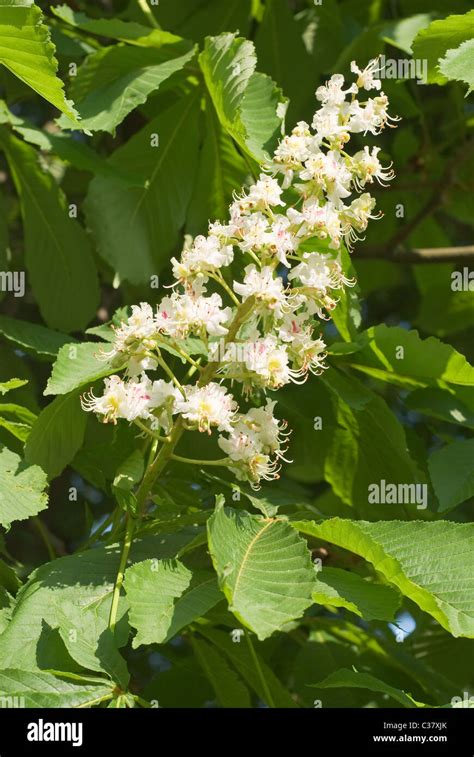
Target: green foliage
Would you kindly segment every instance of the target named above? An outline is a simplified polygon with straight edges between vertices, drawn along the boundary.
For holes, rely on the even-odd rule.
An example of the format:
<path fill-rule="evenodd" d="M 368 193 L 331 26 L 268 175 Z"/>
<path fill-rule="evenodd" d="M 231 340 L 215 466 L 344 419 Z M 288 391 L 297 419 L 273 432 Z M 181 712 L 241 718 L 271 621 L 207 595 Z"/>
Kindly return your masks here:
<path fill-rule="evenodd" d="M 131 707 L 158 700 L 161 707 L 313 707 L 317 697 L 324 707 L 443 707 L 474 686 L 474 487 L 473 128 L 474 12 L 466 0 L 386 3 L 325 0 L 320 6 L 308 0 L 175 0 L 155 6 L 134 2 L 81 0 L 65 5 L 18 0 L 0 3 L 0 672 L 0 697 L 23 697 L 26 707 Z M 82 411 L 80 399 L 124 366 L 109 353 L 117 329 L 137 302 L 154 303 L 171 292 L 171 258 L 178 257 L 187 236 L 205 233 L 210 220 L 226 222 L 229 203 L 256 178 L 281 138 L 300 120 L 312 121 L 315 91 L 333 72 L 348 75 L 352 59 L 362 68 L 378 53 L 398 65 L 396 76 L 382 76 L 382 86 L 401 121 L 380 138 L 382 164 L 392 163 L 398 177 L 388 189 L 367 185 L 384 216 L 350 252 L 343 248 L 340 264 L 356 286 L 339 291 L 331 323 L 320 322 L 330 365 L 324 374 L 268 394 L 291 431 L 279 479 L 254 490 L 220 467 L 201 469 L 202 463 L 222 456 L 209 434 L 184 433 L 158 480 L 149 486 L 150 461 L 167 443 L 126 422 L 102 424 Z M 188 368 L 173 344 L 163 352 L 181 382 Z M 188 355 L 198 362 L 208 349 L 201 335 L 185 342 Z M 392 500 L 370 494 L 386 485 L 407 493 Z M 227 283 L 241 277 L 243 262 L 236 254 Z M 24 296 L 12 290 L 13 275 L 25 274 Z M 414 64 L 426 65 L 427 83 L 416 81 Z M 313 238 L 309 247 L 328 252 L 327 241 Z M 414 628 L 408 636 L 400 633 L 408 617 Z M 197 458 L 200 465 L 184 465 L 184 456 Z"/>

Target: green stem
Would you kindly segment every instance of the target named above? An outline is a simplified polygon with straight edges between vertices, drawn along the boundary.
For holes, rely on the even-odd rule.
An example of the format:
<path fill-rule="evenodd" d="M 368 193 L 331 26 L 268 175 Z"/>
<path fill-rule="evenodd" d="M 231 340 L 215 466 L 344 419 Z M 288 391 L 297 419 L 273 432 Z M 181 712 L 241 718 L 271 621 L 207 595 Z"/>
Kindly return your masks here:
<path fill-rule="evenodd" d="M 139 419 L 137 418 L 134 422 L 135 425 L 154 439 L 158 441 L 165 442 L 169 442 L 169 437 L 164 437 L 154 432 Z"/>
<path fill-rule="evenodd" d="M 154 16 L 152 11 L 148 4 L 147 0 L 137 0 L 138 4 L 140 8 L 147 18 L 149 22 L 150 26 L 159 29 L 160 27 Z"/>
<path fill-rule="evenodd" d="M 109 627 L 112 632 L 115 632 L 116 623 L 120 594 L 123 583 L 124 576 L 130 550 L 136 525 L 135 519 L 131 518 L 130 515 L 127 515 L 127 526 L 120 562 L 113 593 L 109 619 Z"/>
<path fill-rule="evenodd" d="M 209 274 L 209 276 L 219 284 L 226 292 L 236 306 L 239 307 L 241 303 L 225 281 L 222 275 Z"/>
<path fill-rule="evenodd" d="M 57 556 L 54 548 L 49 536 L 49 534 L 46 528 L 42 522 L 39 517 L 34 517 L 33 521 L 46 547 L 50 560 L 54 560 Z"/>
<path fill-rule="evenodd" d="M 264 675 L 261 667 L 259 659 L 256 653 L 249 633 L 246 630 L 245 635 L 247 640 L 250 651 L 250 653 L 256 668 L 257 674 L 261 682 L 265 698 L 267 703 L 270 708 L 275 708 L 275 704 Z"/>
<path fill-rule="evenodd" d="M 178 418 L 173 428 L 168 441 L 162 446 L 153 462 L 148 466 L 136 495 L 137 503 L 137 517 L 133 518 L 127 514 L 127 526 L 120 561 L 113 592 L 111 608 L 109 618 L 109 627 L 111 631 L 115 631 L 119 601 L 128 559 L 136 527 L 143 514 L 143 510 L 150 491 L 156 479 L 168 462 L 184 430 Z"/>
<path fill-rule="evenodd" d="M 229 459 L 225 458 L 217 460 L 207 460 L 191 459 L 177 455 L 171 453 L 170 459 L 184 463 L 188 464 L 210 466 L 229 466 Z"/>
<path fill-rule="evenodd" d="M 184 397 L 186 396 L 183 388 L 179 381 L 176 377 L 173 372 L 166 363 L 160 355 L 157 357 L 157 361 L 160 366 L 180 391 Z"/>

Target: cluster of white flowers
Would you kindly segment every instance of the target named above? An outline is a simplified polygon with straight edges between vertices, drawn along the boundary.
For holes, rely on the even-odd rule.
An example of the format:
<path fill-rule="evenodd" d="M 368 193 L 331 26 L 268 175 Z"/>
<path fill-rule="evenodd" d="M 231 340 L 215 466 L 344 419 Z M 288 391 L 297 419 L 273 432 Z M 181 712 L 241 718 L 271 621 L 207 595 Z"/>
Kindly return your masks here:
<path fill-rule="evenodd" d="M 345 149 L 353 134 L 377 134 L 392 120 L 387 113 L 388 102 L 376 77 L 377 61 L 372 61 L 362 72 L 353 62 L 352 67 L 357 80 L 344 90 L 344 77 L 335 75 L 315 92 L 320 104 L 311 126 L 300 121 L 290 135 L 284 137 L 256 182 L 232 202 L 227 223 L 211 222 L 208 235 L 187 242 L 180 259 L 173 258 L 172 263 L 176 284 L 155 310 L 147 303 L 132 307 L 132 315 L 116 329 L 114 345 L 107 355 L 126 367 L 125 379 L 116 375 L 106 379 L 103 396 L 85 395 L 83 409 L 97 413 L 106 422 L 122 418 L 159 437 L 159 430 L 168 435 L 177 416 L 186 429 L 218 434 L 217 443 L 226 456 L 223 462 L 238 478 L 258 487 L 259 481 L 278 477 L 279 463 L 284 454 L 285 424 L 274 417 L 275 402 L 265 398 L 267 392 L 279 389 L 290 382 L 302 383 L 310 373 L 319 374 L 325 367 L 325 343 L 315 331 L 319 319 L 327 320 L 338 301 L 338 292 L 354 283 L 344 275 L 341 255 L 344 244 L 349 250 L 364 232 L 370 219 L 380 217 L 374 211 L 375 199 L 364 189 L 376 180 L 383 186 L 394 176 L 390 166 L 384 168 L 378 157 L 380 148 L 366 146 L 351 156 Z M 190 365 L 187 375 L 180 382 L 163 358 L 171 351 Z M 255 404 L 244 413 L 228 387 L 238 391 L 242 402 Z M 189 347 L 190 337 L 197 337 L 201 346 L 200 357 Z M 145 371 L 163 370 L 167 377 L 152 381 Z M 233 272 L 241 270 L 241 280 L 235 280 L 224 270 L 233 264 Z M 359 97 L 364 90 L 377 96 Z M 186 383 L 195 374 L 196 384 Z"/>

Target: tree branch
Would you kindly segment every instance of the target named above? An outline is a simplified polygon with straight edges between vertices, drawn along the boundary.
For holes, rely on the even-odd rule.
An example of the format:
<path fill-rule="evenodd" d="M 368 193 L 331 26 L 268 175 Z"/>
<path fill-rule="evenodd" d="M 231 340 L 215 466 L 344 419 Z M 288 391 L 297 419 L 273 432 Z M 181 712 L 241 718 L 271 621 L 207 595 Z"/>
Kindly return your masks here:
<path fill-rule="evenodd" d="M 406 264 L 441 263 L 460 263 L 467 264 L 470 260 L 474 260 L 474 245 L 467 245 L 467 246 L 428 248 L 419 248 L 407 249 L 401 246 L 390 248 L 382 248 L 378 246 L 367 246 L 359 248 L 355 256 L 356 259 L 376 259 Z"/>

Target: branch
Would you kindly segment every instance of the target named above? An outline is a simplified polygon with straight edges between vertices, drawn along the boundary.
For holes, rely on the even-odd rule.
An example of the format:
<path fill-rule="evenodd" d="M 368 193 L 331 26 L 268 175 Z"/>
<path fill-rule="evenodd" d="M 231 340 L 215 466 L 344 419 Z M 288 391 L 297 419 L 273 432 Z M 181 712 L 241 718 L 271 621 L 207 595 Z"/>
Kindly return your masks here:
<path fill-rule="evenodd" d="M 369 246 L 361 247 L 355 255 L 356 259 L 377 259 L 406 264 L 441 263 L 445 262 L 452 263 L 462 263 L 467 264 L 470 260 L 474 260 L 474 245 L 467 245 L 467 246 L 428 248 L 421 248 L 407 249 L 400 246 L 391 248 L 385 248 L 377 246 Z"/>

